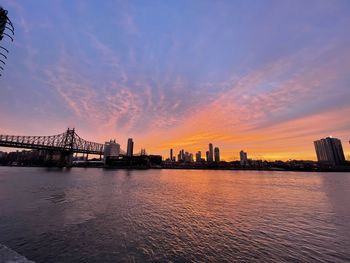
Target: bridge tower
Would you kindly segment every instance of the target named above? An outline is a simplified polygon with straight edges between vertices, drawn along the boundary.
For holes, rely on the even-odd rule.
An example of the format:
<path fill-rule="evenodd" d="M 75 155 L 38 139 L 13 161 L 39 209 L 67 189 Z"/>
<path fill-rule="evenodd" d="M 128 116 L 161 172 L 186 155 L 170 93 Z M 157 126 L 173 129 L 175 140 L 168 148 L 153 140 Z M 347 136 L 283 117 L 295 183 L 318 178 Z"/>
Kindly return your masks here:
<path fill-rule="evenodd" d="M 75 140 L 75 129 L 70 129 L 68 128 L 65 134 L 64 143 L 63 142 L 64 148 L 66 150 L 60 152 L 60 166 L 68 166 L 66 167 L 72 166 L 73 161 L 73 157 Z"/>

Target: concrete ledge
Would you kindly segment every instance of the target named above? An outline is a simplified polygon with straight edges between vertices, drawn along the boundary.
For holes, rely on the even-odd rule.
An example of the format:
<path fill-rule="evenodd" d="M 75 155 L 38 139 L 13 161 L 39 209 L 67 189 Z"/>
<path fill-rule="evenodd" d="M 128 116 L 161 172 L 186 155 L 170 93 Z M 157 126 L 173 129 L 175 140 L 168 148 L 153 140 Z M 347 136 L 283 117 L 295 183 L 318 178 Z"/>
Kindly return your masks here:
<path fill-rule="evenodd" d="M 5 246 L 0 244 L 0 263 L 35 263 L 32 261 L 27 260 L 24 256 L 23 256 Z"/>

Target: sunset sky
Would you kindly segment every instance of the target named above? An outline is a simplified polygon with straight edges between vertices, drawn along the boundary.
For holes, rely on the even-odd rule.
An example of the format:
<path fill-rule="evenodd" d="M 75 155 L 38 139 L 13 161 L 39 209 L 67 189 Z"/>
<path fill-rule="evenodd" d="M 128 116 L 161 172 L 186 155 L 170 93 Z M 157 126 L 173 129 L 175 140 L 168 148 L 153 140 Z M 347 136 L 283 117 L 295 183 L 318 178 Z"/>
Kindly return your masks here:
<path fill-rule="evenodd" d="M 191 152 L 199 150 L 205 153 L 210 142 L 219 147 L 224 160 L 238 159 L 240 149 L 248 151 L 248 157 L 263 159 L 316 159 L 313 141 L 330 135 L 341 139 L 347 157 L 350 152 L 350 1 L 255 0 L 227 1 L 214 0 L 110 1 L 26 1 L 0 0 L 0 5 L 7 9 L 15 28 L 15 40 L 12 44 L 6 39 L 1 43 L 11 51 L 0 80 L 0 134 L 27 135 L 52 135 L 62 133 L 69 127 L 74 127 L 82 138 L 98 142 L 116 139 L 125 150 L 127 138 L 134 137 L 136 152 L 143 146 L 149 153 L 160 154 L 168 158 L 170 147 L 177 153 L 181 148 Z"/>

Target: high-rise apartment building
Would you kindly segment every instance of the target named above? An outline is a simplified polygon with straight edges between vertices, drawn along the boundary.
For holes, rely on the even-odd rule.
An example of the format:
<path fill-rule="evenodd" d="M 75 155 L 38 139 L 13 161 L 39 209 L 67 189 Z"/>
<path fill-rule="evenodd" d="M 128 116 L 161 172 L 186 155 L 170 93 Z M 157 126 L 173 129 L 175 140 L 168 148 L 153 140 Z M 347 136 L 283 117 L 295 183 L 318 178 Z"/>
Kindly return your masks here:
<path fill-rule="evenodd" d="M 177 157 L 179 163 L 180 162 L 182 161 L 181 154 L 181 150 L 178 155 L 178 159 Z"/>
<path fill-rule="evenodd" d="M 196 162 L 201 162 L 201 151 L 198 151 L 196 154 Z"/>
<path fill-rule="evenodd" d="M 193 162 L 194 161 L 193 156 L 193 154 L 191 152 L 189 155 L 189 162 Z"/>
<path fill-rule="evenodd" d="M 180 149 L 178 156 L 178 160 L 179 162 L 183 162 L 186 161 L 186 157 L 184 149 L 182 149 L 181 151 Z"/>
<path fill-rule="evenodd" d="M 105 142 L 104 149 L 104 161 L 105 163 L 107 159 L 111 157 L 118 157 L 120 153 L 120 145 L 114 140 L 110 140 L 109 142 Z"/>
<path fill-rule="evenodd" d="M 209 162 L 213 162 L 213 145 L 211 142 L 209 145 L 209 154 L 207 160 Z"/>
<path fill-rule="evenodd" d="M 242 150 L 240 152 L 240 164 L 243 166 L 248 165 L 248 160 L 247 153 Z"/>
<path fill-rule="evenodd" d="M 220 162 L 220 152 L 218 147 L 215 147 L 214 150 L 214 154 L 215 162 Z"/>
<path fill-rule="evenodd" d="M 334 165 L 340 165 L 345 163 L 345 158 L 341 142 L 338 138 L 327 137 L 316 141 L 314 141 L 314 144 L 318 161 L 318 162 L 331 164 Z"/>
<path fill-rule="evenodd" d="M 132 138 L 129 138 L 127 144 L 127 155 L 128 157 L 132 157 L 133 155 L 133 149 L 134 143 Z"/>

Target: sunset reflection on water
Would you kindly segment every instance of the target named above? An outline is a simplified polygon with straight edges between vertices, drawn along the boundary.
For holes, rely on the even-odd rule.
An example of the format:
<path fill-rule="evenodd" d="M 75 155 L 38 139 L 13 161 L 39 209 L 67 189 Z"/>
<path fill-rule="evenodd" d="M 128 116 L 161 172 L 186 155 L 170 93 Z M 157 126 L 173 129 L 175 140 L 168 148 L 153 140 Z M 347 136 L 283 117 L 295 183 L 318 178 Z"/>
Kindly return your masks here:
<path fill-rule="evenodd" d="M 32 168 L 0 168 L 0 198 L 2 210 L 0 221 L 0 243 L 5 244 L 28 258 L 38 262 L 75 262 L 81 260 L 88 262 L 143 261 L 159 262 L 168 261 L 178 262 L 205 261 L 227 262 L 238 261 L 273 262 L 290 261 L 345 262 L 350 259 L 348 248 L 350 244 L 349 219 L 350 173 L 313 173 L 242 171 L 177 170 L 133 170 L 74 169 L 63 171 Z"/>

